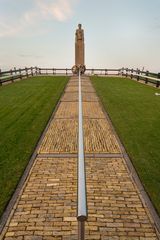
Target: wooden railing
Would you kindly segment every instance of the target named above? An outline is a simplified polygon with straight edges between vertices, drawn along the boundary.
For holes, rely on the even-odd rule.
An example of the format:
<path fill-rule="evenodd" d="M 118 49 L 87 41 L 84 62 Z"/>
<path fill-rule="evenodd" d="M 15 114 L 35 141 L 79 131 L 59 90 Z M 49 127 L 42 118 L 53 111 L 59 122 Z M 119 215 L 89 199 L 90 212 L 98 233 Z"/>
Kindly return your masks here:
<path fill-rule="evenodd" d="M 70 68 L 45 68 L 33 67 L 29 67 L 31 68 L 27 68 L 17 69 L 16 68 L 6 71 L 1 71 L 0 69 L 0 85 L 7 82 L 13 82 L 18 79 L 29 78 L 27 77 L 38 75 L 73 75 L 72 73 L 72 69 Z"/>
<path fill-rule="evenodd" d="M 119 69 L 114 69 L 100 68 L 94 68 L 96 69 L 92 68 L 88 68 L 87 70 L 86 68 L 85 74 L 92 75 L 119 75 L 121 72 L 121 68 Z"/>
<path fill-rule="evenodd" d="M 73 75 L 72 70 L 71 68 L 47 68 L 33 67 L 29 67 L 31 68 L 27 68 L 17 69 L 15 68 L 8 71 L 1 71 L 0 69 L 0 85 L 7 82 L 13 82 L 18 79 L 21 79 L 26 78 L 30 76 L 41 75 L 64 75 L 69 76 Z M 156 87 L 160 87 L 160 73 L 155 73 L 147 71 L 141 71 L 138 69 L 121 68 L 117 69 L 113 69 L 109 68 L 110 69 L 104 68 L 87 68 L 85 72 L 86 75 L 100 75 L 104 76 L 111 75 L 120 75 L 132 78 L 135 78 L 137 81 L 142 80 L 147 84 L 147 83 L 151 83 L 156 85 Z"/>
<path fill-rule="evenodd" d="M 123 76 L 130 77 L 131 79 L 135 78 L 138 81 L 143 80 L 147 85 L 147 83 L 151 83 L 156 85 L 156 87 L 159 87 L 160 85 L 160 73 L 155 73 L 147 71 L 142 71 L 138 69 L 134 70 L 135 69 L 123 68 L 121 70 L 121 75 Z"/>
<path fill-rule="evenodd" d="M 72 73 L 72 69 L 70 68 L 37 68 L 38 70 L 38 74 L 41 75 L 73 75 Z"/>
<path fill-rule="evenodd" d="M 73 75 L 72 70 L 72 68 L 47 68 L 33 67 L 29 67 L 31 68 L 25 67 L 27 68 L 17 69 L 16 68 L 6 71 L 1 71 L 0 69 L 0 85 L 7 82 L 13 82 L 18 79 L 21 79 L 26 78 L 30 76 L 41 75 Z M 86 74 L 91 75 L 108 75 L 113 74 L 111 75 L 116 75 L 120 74 L 121 70 L 122 69 L 100 69 L 102 68 L 93 69 L 89 68 L 91 69 L 86 69 Z"/>
<path fill-rule="evenodd" d="M 59 74 L 66 75 L 73 75 L 72 70 L 71 68 L 37 68 L 38 74 L 49 75 L 61 75 Z M 121 71 L 121 69 L 111 69 L 95 68 L 97 69 L 93 68 L 87 68 L 85 72 L 86 75 L 119 75 Z"/>
<path fill-rule="evenodd" d="M 17 69 L 15 68 L 8 71 L 3 71 L 3 73 L 0 69 L 0 85 L 4 84 L 2 83 L 10 82 L 14 82 L 14 80 L 25 78 L 30 77 L 28 76 L 33 76 L 37 74 L 37 68 L 30 67 L 30 68 Z"/>

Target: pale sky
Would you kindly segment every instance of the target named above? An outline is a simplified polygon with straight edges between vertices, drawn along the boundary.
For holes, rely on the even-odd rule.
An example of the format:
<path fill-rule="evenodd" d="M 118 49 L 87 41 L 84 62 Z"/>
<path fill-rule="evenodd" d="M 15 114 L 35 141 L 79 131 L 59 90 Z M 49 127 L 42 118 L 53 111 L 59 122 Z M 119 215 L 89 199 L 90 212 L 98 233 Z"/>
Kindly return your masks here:
<path fill-rule="evenodd" d="M 160 0 L 0 0 L 0 69 L 9 69 L 13 67 L 35 66 L 44 67 L 66 67 L 71 68 L 74 64 L 74 49 L 75 33 L 78 23 L 82 24 L 85 34 L 85 59 L 86 67 L 97 68 L 118 68 L 125 67 L 138 68 L 142 69 L 143 67 L 151 71 L 160 72 Z"/>

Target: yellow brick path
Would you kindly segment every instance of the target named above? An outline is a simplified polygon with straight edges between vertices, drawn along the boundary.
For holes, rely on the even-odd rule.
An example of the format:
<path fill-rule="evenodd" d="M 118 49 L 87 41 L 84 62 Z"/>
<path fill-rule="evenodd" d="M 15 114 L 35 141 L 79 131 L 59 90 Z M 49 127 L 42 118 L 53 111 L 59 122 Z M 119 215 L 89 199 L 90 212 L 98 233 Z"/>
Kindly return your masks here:
<path fill-rule="evenodd" d="M 53 154 L 60 154 L 77 153 L 78 105 L 78 78 L 72 77 L 61 100 L 61 102 L 38 151 L 38 157 L 36 158 L 27 180 L 14 208 L 5 228 L 5 240 L 11 240 L 15 239 L 22 240 L 49 240 L 53 239 L 62 240 L 67 240 L 77 239 L 77 222 L 76 218 L 77 194 L 77 158 L 67 157 L 69 158 L 54 157 Z M 92 154 L 98 153 L 105 154 L 111 154 L 113 157 L 95 157 L 86 159 L 87 194 L 88 202 L 88 221 L 86 224 L 86 239 L 99 239 L 106 240 L 113 239 L 117 240 L 132 239 L 158 239 L 154 224 L 138 190 L 129 173 L 118 142 L 106 117 L 102 109 L 94 89 L 91 84 L 89 78 L 85 77 L 82 80 L 83 101 L 85 153 Z"/>

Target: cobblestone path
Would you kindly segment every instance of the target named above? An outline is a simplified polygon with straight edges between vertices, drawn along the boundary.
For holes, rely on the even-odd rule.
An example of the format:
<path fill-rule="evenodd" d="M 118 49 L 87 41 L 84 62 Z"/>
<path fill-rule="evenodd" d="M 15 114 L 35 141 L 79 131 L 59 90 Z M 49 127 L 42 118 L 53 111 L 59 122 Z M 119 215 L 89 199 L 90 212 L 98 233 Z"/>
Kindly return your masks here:
<path fill-rule="evenodd" d="M 78 78 L 72 77 L 69 82 L 53 119 L 39 148 L 38 153 L 27 180 L 22 190 L 6 225 L 4 239 L 9 240 L 15 239 L 22 240 L 49 240 L 53 239 L 62 240 L 68 240 L 77 239 L 76 201 L 77 195 L 77 158 L 75 154 L 77 154 L 78 104 Z M 158 239 L 154 223 L 138 189 L 129 172 L 119 144 L 108 120 L 100 105 L 99 100 L 88 77 L 82 77 L 83 104 L 84 126 L 84 135 L 86 159 L 87 190 L 88 210 L 88 220 L 86 224 L 86 239 L 99 239 L 106 240 L 113 239 L 117 240 L 132 239 Z"/>

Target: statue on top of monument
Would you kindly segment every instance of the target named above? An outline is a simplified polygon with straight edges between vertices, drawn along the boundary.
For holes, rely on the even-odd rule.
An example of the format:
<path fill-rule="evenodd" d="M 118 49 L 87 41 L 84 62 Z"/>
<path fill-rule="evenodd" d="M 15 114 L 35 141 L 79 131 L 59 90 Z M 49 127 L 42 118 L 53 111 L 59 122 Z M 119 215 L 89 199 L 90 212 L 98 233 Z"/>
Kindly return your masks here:
<path fill-rule="evenodd" d="M 84 41 L 84 30 L 83 32 L 82 25 L 80 24 L 78 24 L 78 29 L 76 31 L 76 41 L 80 40 Z"/>

